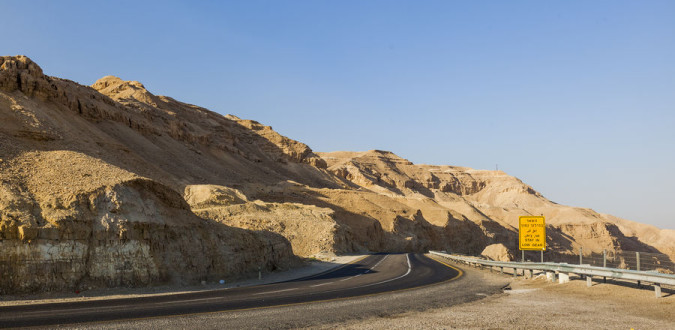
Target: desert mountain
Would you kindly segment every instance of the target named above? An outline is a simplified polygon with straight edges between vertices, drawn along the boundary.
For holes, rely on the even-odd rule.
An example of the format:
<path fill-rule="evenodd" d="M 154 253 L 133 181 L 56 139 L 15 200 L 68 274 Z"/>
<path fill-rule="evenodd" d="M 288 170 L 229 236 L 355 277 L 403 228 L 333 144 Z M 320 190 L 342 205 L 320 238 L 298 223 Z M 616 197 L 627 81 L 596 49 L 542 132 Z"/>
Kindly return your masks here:
<path fill-rule="evenodd" d="M 80 289 L 97 286 L 144 285 L 173 281 L 183 283 L 245 276 L 261 266 L 268 270 L 293 266 L 300 257 L 359 251 L 418 251 L 444 249 L 474 254 L 489 250 L 516 251 L 516 231 L 518 215 L 546 214 L 552 253 L 570 254 L 580 246 L 594 250 L 615 249 L 658 251 L 675 255 L 675 233 L 578 208 L 555 204 L 519 180 L 499 171 L 483 171 L 451 166 L 416 165 L 387 151 L 315 153 L 306 145 L 278 134 L 271 127 L 152 94 L 140 83 L 107 75 L 90 86 L 44 75 L 40 67 L 25 56 L 0 57 L 0 265 L 0 288 L 1 292 Z"/>
<path fill-rule="evenodd" d="M 549 200 L 518 179 L 500 171 L 481 170 L 452 166 L 416 165 L 389 152 L 381 151 L 363 152 L 345 152 L 319 153 L 327 162 L 329 171 L 346 182 L 397 199 L 413 208 L 419 208 L 428 221 L 437 226 L 447 225 L 447 219 L 459 219 L 468 220 L 479 225 L 491 243 L 502 243 L 514 252 L 517 248 L 516 235 L 518 224 L 518 217 L 522 215 L 545 215 L 548 229 L 547 234 L 552 253 L 573 254 L 579 247 L 600 253 L 603 249 L 654 252 L 660 252 L 673 255 L 675 244 L 675 231 L 659 229 L 653 226 L 638 223 L 599 213 L 589 209 L 571 207 L 557 204 Z"/>

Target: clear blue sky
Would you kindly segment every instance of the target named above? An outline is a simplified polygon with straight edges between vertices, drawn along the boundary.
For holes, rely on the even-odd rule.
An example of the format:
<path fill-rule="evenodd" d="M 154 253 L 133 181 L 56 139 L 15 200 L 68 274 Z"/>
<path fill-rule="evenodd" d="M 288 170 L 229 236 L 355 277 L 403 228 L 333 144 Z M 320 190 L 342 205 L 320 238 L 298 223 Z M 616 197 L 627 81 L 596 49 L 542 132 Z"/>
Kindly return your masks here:
<path fill-rule="evenodd" d="M 27 54 L 41 65 L 46 73 L 88 84 L 107 74 L 144 83 L 149 90 L 222 113 L 260 121 L 318 151 L 386 149 L 417 163 L 448 164 L 484 169 L 499 168 L 522 179 L 556 203 L 585 207 L 665 228 L 675 229 L 675 1 L 205 1 L 200 3 L 159 1 L 0 1 L 1 55 Z"/>

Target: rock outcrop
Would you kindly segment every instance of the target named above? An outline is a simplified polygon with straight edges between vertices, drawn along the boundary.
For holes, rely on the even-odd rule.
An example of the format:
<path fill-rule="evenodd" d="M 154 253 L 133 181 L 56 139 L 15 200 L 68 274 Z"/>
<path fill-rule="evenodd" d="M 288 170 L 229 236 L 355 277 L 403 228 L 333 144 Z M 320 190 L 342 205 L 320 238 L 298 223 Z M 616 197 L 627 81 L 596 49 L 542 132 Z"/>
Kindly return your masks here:
<path fill-rule="evenodd" d="M 209 186 L 187 186 L 185 192 L 185 196 L 195 214 L 207 219 L 212 219 L 223 224 L 249 230 L 279 233 L 289 241 L 295 254 L 302 256 L 312 256 L 325 252 L 344 251 L 348 250 L 340 226 L 335 220 L 333 210 L 325 208 L 297 203 L 268 203 L 260 201 L 250 201 L 239 191 L 225 187 L 207 185 Z"/>
<path fill-rule="evenodd" d="M 490 260 L 501 261 L 513 261 L 514 257 L 511 252 L 507 247 L 502 244 L 493 244 L 488 246 L 481 252 L 481 256 L 482 256 Z"/>
<path fill-rule="evenodd" d="M 101 286 L 134 286 L 168 282 L 191 283 L 198 281 L 240 277 L 253 271 L 251 260 L 255 260 L 266 268 L 290 267 L 293 260 L 289 242 L 281 236 L 268 232 L 252 232 L 201 219 L 193 213 L 179 194 L 167 187 L 147 179 L 135 178 L 71 195 L 58 194 L 46 199 L 28 187 L 24 189 L 4 185 L 1 209 L 2 219 L 0 226 L 0 274 L 0 288 L 4 293 L 16 291 L 63 290 L 79 290 Z"/>

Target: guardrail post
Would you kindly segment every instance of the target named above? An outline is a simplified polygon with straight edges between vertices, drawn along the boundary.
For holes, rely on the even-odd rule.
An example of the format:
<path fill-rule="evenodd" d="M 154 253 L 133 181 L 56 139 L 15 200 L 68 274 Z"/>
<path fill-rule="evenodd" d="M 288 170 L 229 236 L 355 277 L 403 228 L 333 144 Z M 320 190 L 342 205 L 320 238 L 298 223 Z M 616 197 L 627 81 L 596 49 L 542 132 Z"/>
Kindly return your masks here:
<path fill-rule="evenodd" d="M 517 268 L 513 268 L 513 277 L 516 278 L 517 276 Z"/>
<path fill-rule="evenodd" d="M 555 272 L 550 271 L 546 271 L 546 277 L 549 282 L 555 282 L 556 278 L 556 276 Z"/>
<path fill-rule="evenodd" d="M 638 252 L 636 252 L 636 270 L 639 271 L 640 271 L 640 253 Z M 641 281 L 639 280 L 638 279 L 637 284 L 638 288 L 641 288 Z"/>
<path fill-rule="evenodd" d="M 503 274 L 504 273 L 503 268 L 504 270 L 504 267 L 500 267 L 500 274 Z"/>
<path fill-rule="evenodd" d="M 662 297 L 661 290 L 661 285 L 659 283 L 655 283 L 654 286 L 655 294 L 656 298 L 660 298 Z"/>
<path fill-rule="evenodd" d="M 586 275 L 586 281 L 587 287 L 591 287 L 592 285 L 592 276 L 590 275 Z"/>
<path fill-rule="evenodd" d="M 603 249 L 603 268 L 606 268 L 607 266 L 607 253 L 606 249 Z M 607 276 L 603 277 L 603 283 L 606 283 L 607 279 L 606 277 Z"/>
<path fill-rule="evenodd" d="M 579 252 L 579 265 L 582 265 L 583 263 L 583 247 L 580 247 Z M 584 278 L 584 275 L 581 275 L 582 279 Z"/>
<path fill-rule="evenodd" d="M 569 273 L 562 273 L 562 272 L 558 274 L 559 276 L 558 275 L 559 284 L 567 283 L 571 280 L 570 279 Z"/>

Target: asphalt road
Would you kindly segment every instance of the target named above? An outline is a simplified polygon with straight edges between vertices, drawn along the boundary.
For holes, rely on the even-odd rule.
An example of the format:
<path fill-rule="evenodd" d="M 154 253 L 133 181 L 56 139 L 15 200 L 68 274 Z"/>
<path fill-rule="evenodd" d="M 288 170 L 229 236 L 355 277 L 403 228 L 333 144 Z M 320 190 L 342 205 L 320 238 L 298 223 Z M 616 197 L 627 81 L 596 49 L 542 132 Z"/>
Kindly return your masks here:
<path fill-rule="evenodd" d="M 433 260 L 421 254 L 380 254 L 370 256 L 326 273 L 290 281 L 257 286 L 170 295 L 123 299 L 0 307 L 0 327 L 48 326 L 79 323 L 124 320 L 177 315 L 186 315 L 221 311 L 248 310 L 273 306 L 286 306 L 311 302 L 337 300 L 351 297 L 364 296 L 419 287 L 450 280 L 461 276 L 461 271 Z"/>

